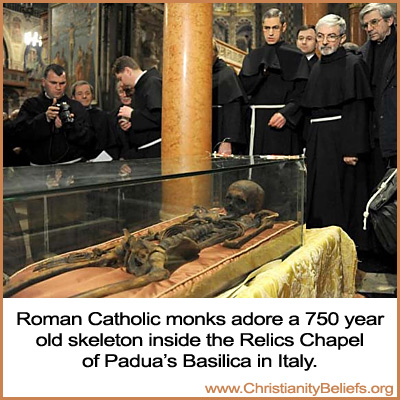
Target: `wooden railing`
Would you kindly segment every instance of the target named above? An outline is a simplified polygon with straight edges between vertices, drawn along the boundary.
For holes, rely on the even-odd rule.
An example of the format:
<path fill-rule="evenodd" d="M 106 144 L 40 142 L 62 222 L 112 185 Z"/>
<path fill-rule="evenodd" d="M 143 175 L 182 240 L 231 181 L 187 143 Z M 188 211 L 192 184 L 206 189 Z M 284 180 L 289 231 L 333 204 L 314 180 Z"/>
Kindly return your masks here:
<path fill-rule="evenodd" d="M 23 71 L 16 70 L 10 69 L 4 69 L 3 67 L 3 85 L 6 86 L 18 87 L 23 88 L 27 88 L 29 85 L 28 80 L 28 76 L 27 72 Z"/>
<path fill-rule="evenodd" d="M 218 52 L 218 57 L 222 59 L 229 65 L 233 67 L 238 74 L 241 69 L 244 57 L 248 54 L 244 51 L 236 47 L 217 39 L 215 39 L 217 44 Z"/>

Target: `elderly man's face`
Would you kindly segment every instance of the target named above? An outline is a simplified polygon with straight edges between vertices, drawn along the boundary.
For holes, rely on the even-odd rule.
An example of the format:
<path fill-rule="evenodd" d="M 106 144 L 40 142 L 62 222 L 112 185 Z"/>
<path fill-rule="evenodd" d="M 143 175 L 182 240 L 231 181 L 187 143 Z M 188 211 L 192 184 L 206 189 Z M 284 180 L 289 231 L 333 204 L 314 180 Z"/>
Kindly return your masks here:
<path fill-rule="evenodd" d="M 314 53 L 316 48 L 316 32 L 312 29 L 309 29 L 305 30 L 299 31 L 296 44 L 299 49 L 306 55 Z"/>
<path fill-rule="evenodd" d="M 93 99 L 93 95 L 91 91 L 90 86 L 86 84 L 82 84 L 84 85 L 77 86 L 75 89 L 75 93 L 73 97 L 73 98 L 81 103 L 84 107 L 88 107 L 91 103 Z"/>
<path fill-rule="evenodd" d="M 340 28 L 338 25 L 332 26 L 326 25 L 322 25 L 318 27 L 317 36 L 317 40 L 318 48 L 323 56 L 329 55 L 334 53 L 339 49 L 340 45 L 344 43 L 346 39 L 346 34 L 340 35 Z"/>
<path fill-rule="evenodd" d="M 265 40 L 268 45 L 272 45 L 275 44 L 280 41 L 282 35 L 286 30 L 286 22 L 282 25 L 280 21 L 279 17 L 274 17 L 272 18 L 265 18 L 263 22 L 263 31 Z"/>
<path fill-rule="evenodd" d="M 368 13 L 364 16 L 363 21 L 363 26 L 369 36 L 370 40 L 380 42 L 384 40 L 386 36 L 390 34 L 391 28 L 394 21 L 393 16 L 387 19 L 383 19 L 379 11 L 375 10 Z"/>
<path fill-rule="evenodd" d="M 130 105 L 132 101 L 132 98 L 126 94 L 125 90 L 123 89 L 122 84 L 123 83 L 119 82 L 117 88 L 117 92 L 121 102 L 124 105 Z"/>

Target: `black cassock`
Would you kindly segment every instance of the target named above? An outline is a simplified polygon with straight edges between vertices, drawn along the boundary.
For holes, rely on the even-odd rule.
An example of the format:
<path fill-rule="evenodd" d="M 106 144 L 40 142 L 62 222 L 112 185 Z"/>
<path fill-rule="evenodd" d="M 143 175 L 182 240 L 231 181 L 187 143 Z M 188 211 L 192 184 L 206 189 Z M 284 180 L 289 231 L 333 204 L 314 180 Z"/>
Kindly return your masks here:
<path fill-rule="evenodd" d="M 162 100 L 162 80 L 160 74 L 155 68 L 151 68 L 144 74 L 141 77 L 135 86 L 133 97 L 134 110 L 131 115 L 131 122 L 132 126 L 129 132 L 127 132 L 130 151 L 129 157 L 120 154 L 125 158 L 152 158 L 161 156 L 161 122 Z"/>
<path fill-rule="evenodd" d="M 87 159 L 92 159 L 98 156 L 102 151 L 106 151 L 114 159 L 119 159 L 119 152 L 117 144 L 117 138 L 115 132 L 111 127 L 109 116 L 106 112 L 96 107 L 87 107 L 92 127 L 95 133 L 95 143 L 94 148 L 89 151 L 87 155 Z"/>
<path fill-rule="evenodd" d="M 282 41 L 274 45 L 266 45 L 253 51 L 245 57 L 242 69 L 239 75 L 249 99 L 250 106 L 270 106 L 266 109 L 262 108 L 256 109 L 254 147 L 253 154 L 274 154 L 287 155 L 300 154 L 302 150 L 301 132 L 297 128 L 301 120 L 300 101 L 309 73 L 308 59 L 295 47 Z M 268 126 L 269 119 L 278 111 L 288 120 L 282 129 L 272 128 Z"/>
<path fill-rule="evenodd" d="M 43 93 L 38 96 L 25 100 L 15 121 L 15 137 L 16 141 L 21 147 L 25 149 L 30 161 L 35 164 L 43 165 L 66 162 L 85 157 L 87 151 L 94 147 L 94 133 L 90 125 L 89 117 L 85 109 L 80 103 L 65 96 L 59 99 L 57 103 L 66 102 L 71 106 L 71 111 L 75 117 L 74 123 L 70 126 L 62 126 L 59 130 L 55 126 L 54 121 L 47 122 L 45 113 L 54 100 L 47 98 Z"/>
<path fill-rule="evenodd" d="M 227 65 L 223 60 L 217 58 L 213 65 L 212 88 L 212 102 L 213 106 L 212 121 L 212 144 L 213 150 L 217 150 L 218 144 L 225 140 L 232 144 L 233 153 L 244 153 L 246 144 L 245 120 L 247 96 L 238 77 L 232 68 Z"/>
<path fill-rule="evenodd" d="M 340 47 L 335 53 L 323 57 L 313 68 L 304 94 L 302 105 L 307 109 L 307 120 L 305 129 L 307 168 L 307 190 L 306 219 L 308 228 L 316 228 L 334 225 L 342 227 L 363 250 L 368 246 L 366 234 L 362 230 L 363 211 L 368 200 L 367 158 L 370 147 L 369 138 L 369 114 L 371 110 L 372 95 L 369 84 L 367 66 L 360 57 Z M 359 160 L 356 166 L 349 166 L 343 160 L 343 156 L 357 156 Z"/>

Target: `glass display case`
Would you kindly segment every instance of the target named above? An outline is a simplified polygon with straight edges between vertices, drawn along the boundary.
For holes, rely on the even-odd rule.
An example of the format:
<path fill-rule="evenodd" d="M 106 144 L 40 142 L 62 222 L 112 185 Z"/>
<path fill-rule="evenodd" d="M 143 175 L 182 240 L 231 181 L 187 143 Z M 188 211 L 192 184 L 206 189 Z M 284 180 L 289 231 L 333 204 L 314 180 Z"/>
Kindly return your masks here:
<path fill-rule="evenodd" d="M 140 236 L 151 254 L 161 246 L 169 261 L 160 266 L 169 271 L 151 279 L 163 282 L 145 282 L 146 290 L 129 287 L 106 295 L 128 297 L 164 297 L 173 287 L 175 292 L 168 295 L 177 297 L 188 296 L 196 297 L 213 296 L 242 279 L 252 270 L 275 258 L 282 258 L 302 245 L 305 168 L 303 157 L 236 156 L 227 158 L 213 157 L 191 160 L 190 165 L 182 165 L 182 160 L 139 160 L 30 167 L 3 168 L 3 280 L 5 296 L 26 297 L 69 297 L 140 276 L 146 276 L 153 267 L 142 270 L 136 264 L 141 264 L 132 244 Z M 257 184 L 257 188 L 240 187 L 230 186 L 236 181 L 250 181 Z M 194 275 L 197 279 L 205 271 L 209 275 L 199 282 L 189 281 Z M 167 246 L 162 240 L 167 230 L 170 237 Z M 175 290 L 182 282 L 187 286 L 184 290 Z M 229 268 L 229 279 L 221 271 Z M 229 242 L 234 240 L 239 247 L 235 249 Z M 260 186 L 264 192 L 256 198 Z M 100 297 L 94 292 L 86 297 Z M 185 269 L 197 263 L 192 271 Z M 236 242 L 241 242 L 243 238 L 245 243 L 240 247 Z M 178 276 L 184 268 L 185 277 Z M 172 240 L 175 251 L 170 250 Z"/>

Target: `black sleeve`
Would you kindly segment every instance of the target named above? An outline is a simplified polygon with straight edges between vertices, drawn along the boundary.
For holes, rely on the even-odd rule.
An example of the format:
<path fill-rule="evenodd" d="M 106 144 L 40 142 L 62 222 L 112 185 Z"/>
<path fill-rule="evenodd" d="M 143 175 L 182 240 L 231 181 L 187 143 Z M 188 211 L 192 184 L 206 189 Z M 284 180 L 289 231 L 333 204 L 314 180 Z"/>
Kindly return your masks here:
<path fill-rule="evenodd" d="M 15 121 L 15 139 L 22 147 L 26 147 L 33 143 L 39 143 L 48 139 L 52 134 L 52 128 L 55 123 L 47 122 L 45 111 L 48 109 L 43 111 L 43 109 L 35 98 L 27 99 L 21 106 L 18 116 Z"/>
<path fill-rule="evenodd" d="M 65 131 L 66 135 L 68 141 L 80 147 L 87 148 L 93 148 L 96 142 L 95 137 L 95 133 L 93 128 L 90 122 L 90 118 L 88 113 L 82 105 L 78 102 L 73 102 L 71 105 L 71 110 L 74 114 L 74 122 L 72 125 L 64 126 L 61 129 Z"/>
<path fill-rule="evenodd" d="M 257 92 L 258 89 L 262 84 L 266 78 L 265 76 L 264 76 L 260 73 L 256 75 L 250 75 L 252 76 L 245 75 L 240 72 L 239 74 L 239 78 L 247 95 L 250 96 Z"/>
<path fill-rule="evenodd" d="M 244 122 L 243 101 L 237 100 L 230 103 L 226 104 L 222 106 L 222 116 L 223 120 L 222 129 L 222 135 L 218 139 L 220 142 L 224 139 L 228 138 L 227 141 L 233 143 L 244 144 L 246 141 L 244 128 L 245 120 Z"/>
<path fill-rule="evenodd" d="M 342 113 L 343 129 L 341 133 L 342 137 L 342 152 L 343 156 L 353 156 L 367 152 L 370 150 L 369 131 L 369 126 L 370 100 L 353 100 L 355 101 L 350 101 L 343 105 Z"/>
<path fill-rule="evenodd" d="M 302 96 L 304 92 L 307 82 L 306 80 L 295 80 L 294 83 L 294 89 L 291 93 L 289 99 L 287 99 L 286 106 L 279 111 L 286 119 L 288 124 L 292 129 L 297 127 L 302 119 L 303 115 L 300 105 Z"/>
<path fill-rule="evenodd" d="M 144 105 L 133 110 L 131 116 L 131 122 L 134 131 L 147 131 L 156 130 L 161 128 L 162 95 L 162 85 L 159 79 L 150 80 L 147 84 L 145 92 L 141 101 Z"/>

